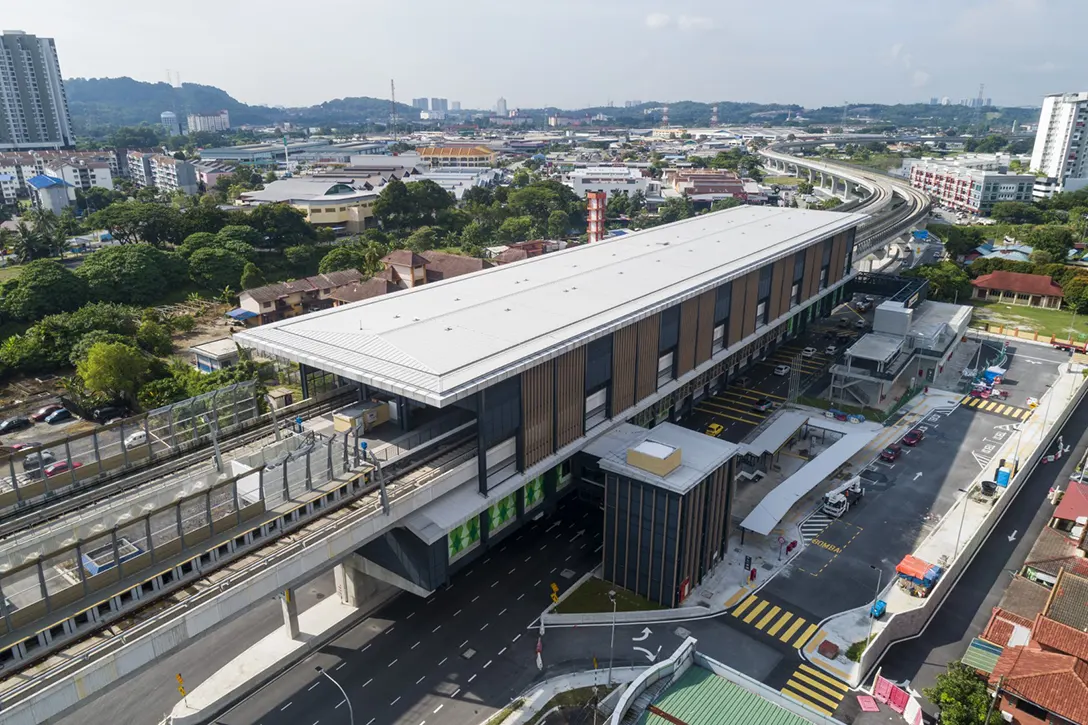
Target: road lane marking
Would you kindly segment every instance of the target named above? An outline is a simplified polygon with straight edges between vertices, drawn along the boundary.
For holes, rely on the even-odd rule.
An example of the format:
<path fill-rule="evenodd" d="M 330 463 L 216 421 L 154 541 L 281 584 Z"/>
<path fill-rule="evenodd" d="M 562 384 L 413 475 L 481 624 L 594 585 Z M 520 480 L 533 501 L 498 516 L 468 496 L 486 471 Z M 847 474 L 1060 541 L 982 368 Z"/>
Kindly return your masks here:
<path fill-rule="evenodd" d="M 345 666 L 346 664 L 346 662 L 342 662 L 334 668 L 334 670 L 338 670 Z"/>
<path fill-rule="evenodd" d="M 370 684 L 373 680 L 373 678 L 369 679 L 368 680 L 368 681 L 362 685 L 362 688 L 364 688 Z"/>
<path fill-rule="evenodd" d="M 436 714 L 441 710 L 444 705 L 444 703 L 440 704 L 434 709 L 432 714 Z"/>
<path fill-rule="evenodd" d="M 442 666 L 447 660 L 449 658 L 445 657 L 438 663 L 438 666 Z"/>
<path fill-rule="evenodd" d="M 475 603 L 479 598 L 479 594 L 472 599 L 470 603 Z"/>
<path fill-rule="evenodd" d="M 389 665 L 387 665 L 387 668 L 392 666 L 397 663 L 398 659 L 396 657 L 394 660 L 389 663 Z"/>
<path fill-rule="evenodd" d="M 390 704 L 390 706 L 393 706 L 402 698 L 399 696 L 393 700 Z M 339 707 L 339 706 L 340 705 L 336 706 Z"/>
<path fill-rule="evenodd" d="M 458 616 L 462 611 L 460 608 L 453 616 Z"/>
<path fill-rule="evenodd" d="M 501 612 L 500 610 L 499 616 L 501 616 L 506 613 L 507 609 L 505 607 Z"/>
<path fill-rule="evenodd" d="M 286 710 L 287 709 L 291 706 L 292 702 L 288 702 L 287 704 L 282 707 L 281 708 L 281 712 Z"/>
<path fill-rule="evenodd" d="M 517 601 L 520 601 L 525 595 L 524 593 L 518 596 Z"/>
<path fill-rule="evenodd" d="M 498 652 L 497 656 L 501 656 L 505 652 L 507 648 L 505 647 L 504 647 Z"/>
<path fill-rule="evenodd" d="M 434 602 L 436 598 L 437 597 L 433 597 L 430 599 L 426 600 L 426 604 L 429 604 Z"/>
<path fill-rule="evenodd" d="M 450 696 L 451 699 L 455 698 L 460 691 L 460 688 L 457 688 Z"/>
<path fill-rule="evenodd" d="M 484 624 L 480 629 L 481 632 L 485 630 L 487 628 L 488 624 L 489 623 L 484 623 Z"/>
<path fill-rule="evenodd" d="M 483 669 L 485 669 L 490 666 L 491 663 L 492 665 L 492 660 L 488 660 L 488 661 L 484 666 L 483 664 Z"/>
<path fill-rule="evenodd" d="M 526 563 L 530 561 L 531 559 L 531 555 L 527 557 L 524 560 Z M 513 571 L 512 569 L 511 571 Z"/>
<path fill-rule="evenodd" d="M 432 633 L 436 633 L 441 627 L 441 625 L 437 625 L 432 631 Z"/>
<path fill-rule="evenodd" d="M 538 580 L 534 585 L 535 586 L 539 586 L 542 580 Z M 556 571 L 553 568 L 552 572 Z"/>
<path fill-rule="evenodd" d="M 491 586 L 490 588 L 495 588 L 499 582 L 497 581 L 495 581 Z"/>
<path fill-rule="evenodd" d="M 516 567 L 509 570 L 508 575 L 512 575 L 516 571 Z M 525 560 L 528 561 L 528 559 Z"/>
<path fill-rule="evenodd" d="M 512 642 L 516 642 L 521 636 L 521 634 L 517 634 L 513 639 Z"/>
<path fill-rule="evenodd" d="M 468 678 L 467 682 L 470 683 L 475 679 L 477 675 L 475 674 L 474 674 Z"/>
<path fill-rule="evenodd" d="M 394 627 L 392 626 L 385 630 L 384 634 L 385 633 L 390 633 L 393 631 Z"/>
<path fill-rule="evenodd" d="M 425 678 L 425 676 L 421 676 L 417 681 L 416 683 L 417 685 L 421 683 Z"/>
<path fill-rule="evenodd" d="M 468 644 L 468 640 L 465 640 L 460 646 L 459 648 L 463 648 L 464 647 Z"/>
<path fill-rule="evenodd" d="M 420 642 L 418 641 L 413 645 L 412 645 L 410 649 L 413 650 L 417 647 L 419 646 Z"/>
<path fill-rule="evenodd" d="M 317 681 L 312 684 L 308 689 L 307 687 L 307 691 L 312 691 L 319 683 L 320 685 L 320 681 Z"/>
<path fill-rule="evenodd" d="M 415 612 L 413 612 L 407 616 L 406 619 L 411 619 L 413 615 L 414 617 Z"/>

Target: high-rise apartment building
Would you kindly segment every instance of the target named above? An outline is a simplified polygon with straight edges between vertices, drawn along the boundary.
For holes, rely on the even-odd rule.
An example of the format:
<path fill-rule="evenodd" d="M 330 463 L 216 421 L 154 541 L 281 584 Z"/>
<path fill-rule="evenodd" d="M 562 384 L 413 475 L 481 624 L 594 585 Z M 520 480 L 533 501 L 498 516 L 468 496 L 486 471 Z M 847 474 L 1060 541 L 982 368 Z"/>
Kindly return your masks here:
<path fill-rule="evenodd" d="M 497 102 L 495 108 L 495 112 L 497 116 L 505 117 L 508 116 L 507 100 L 504 97 L 500 97 Z"/>
<path fill-rule="evenodd" d="M 160 114 L 160 122 L 163 127 L 169 136 L 176 136 L 181 134 L 180 125 L 176 114 L 172 111 L 165 111 Z"/>
<path fill-rule="evenodd" d="M 412 101 L 412 107 L 419 110 L 429 110 L 428 99 L 426 98 L 414 98 Z"/>
<path fill-rule="evenodd" d="M 230 130 L 229 112 L 225 109 L 213 114 L 189 114 L 187 119 L 188 133 L 199 132 L 220 132 Z"/>
<path fill-rule="evenodd" d="M 452 101 L 450 105 L 450 110 L 456 112 L 461 111 L 461 101 Z"/>
<path fill-rule="evenodd" d="M 1046 175 L 1048 182 L 1036 184 L 1036 196 L 1046 196 L 1058 191 L 1072 191 L 1088 185 L 1088 136 L 1085 132 L 1085 126 L 1088 121 L 1088 92 L 1050 94 L 1044 98 L 1031 160 L 1031 169 Z"/>
<path fill-rule="evenodd" d="M 430 98 L 430 111 L 446 112 L 449 110 L 448 105 L 448 100 L 445 98 Z"/>
<path fill-rule="evenodd" d="M 55 45 L 53 38 L 39 38 L 17 30 L 0 32 L 0 150 L 57 149 L 73 145 L 70 115 Z"/>

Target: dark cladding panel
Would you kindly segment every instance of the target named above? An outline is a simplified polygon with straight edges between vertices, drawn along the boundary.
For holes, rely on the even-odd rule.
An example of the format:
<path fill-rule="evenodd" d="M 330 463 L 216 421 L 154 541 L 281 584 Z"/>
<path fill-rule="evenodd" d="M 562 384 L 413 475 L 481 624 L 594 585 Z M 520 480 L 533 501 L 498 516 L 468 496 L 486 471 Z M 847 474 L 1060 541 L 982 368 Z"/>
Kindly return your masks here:
<path fill-rule="evenodd" d="M 745 306 L 743 319 L 742 338 L 746 337 L 754 333 L 756 326 L 756 313 L 758 301 L 759 270 L 755 270 L 744 277 L 745 283 Z"/>
<path fill-rule="evenodd" d="M 802 293 L 802 302 L 806 301 L 815 295 L 818 291 L 819 278 L 821 265 L 820 264 L 820 254 L 821 244 L 810 245 L 805 251 L 806 257 L 805 266 L 804 285 Z"/>
<path fill-rule="evenodd" d="M 608 382 L 612 378 L 613 368 L 612 356 L 613 340 L 613 335 L 607 335 L 589 343 L 586 347 L 585 360 L 585 392 L 589 392 Z"/>
<path fill-rule="evenodd" d="M 782 293 L 782 287 L 788 274 L 787 267 L 792 264 L 792 257 L 787 257 L 774 263 L 772 275 L 772 280 L 769 303 L 770 308 L 769 310 L 768 319 L 772 320 L 776 319 L 788 308 L 783 306 L 784 297 Z"/>
<path fill-rule="evenodd" d="M 726 347 L 730 347 L 740 341 L 743 337 L 742 331 L 745 314 L 746 282 L 745 278 L 741 277 L 733 281 L 731 286 L 732 291 L 729 318 L 729 326 Z"/>
<path fill-rule="evenodd" d="M 660 315 L 655 314 L 638 322 L 638 344 L 637 367 L 636 401 L 640 401 L 656 392 L 657 386 L 658 360 L 658 344 L 660 325 Z M 621 410 L 617 405 L 616 410 Z"/>
<path fill-rule="evenodd" d="M 638 324 L 636 323 L 616 331 L 613 336 L 614 342 L 612 353 L 612 382 L 613 386 L 612 395 L 613 406 L 611 411 L 614 416 L 634 405 L 635 401 L 635 379 L 637 348 Z"/>
<path fill-rule="evenodd" d="M 714 322 L 714 314 L 716 294 L 715 290 L 710 290 L 698 296 L 698 322 L 695 347 L 695 364 L 698 365 L 709 360 L 712 356 L 712 349 Z"/>

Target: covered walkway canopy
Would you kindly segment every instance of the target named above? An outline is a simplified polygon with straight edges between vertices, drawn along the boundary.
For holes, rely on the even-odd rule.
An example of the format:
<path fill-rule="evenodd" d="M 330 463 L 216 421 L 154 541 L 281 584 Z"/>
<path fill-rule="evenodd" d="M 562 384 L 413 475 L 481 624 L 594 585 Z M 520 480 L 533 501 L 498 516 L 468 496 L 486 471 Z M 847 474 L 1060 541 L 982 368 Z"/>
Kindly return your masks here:
<path fill-rule="evenodd" d="M 814 459 L 810 461 L 768 493 L 741 524 L 742 528 L 763 535 L 769 534 L 799 500 L 872 441 L 883 428 L 879 424 L 871 423 L 850 424 L 811 416 L 808 421 L 810 426 L 831 429 L 844 433 L 842 437 Z"/>

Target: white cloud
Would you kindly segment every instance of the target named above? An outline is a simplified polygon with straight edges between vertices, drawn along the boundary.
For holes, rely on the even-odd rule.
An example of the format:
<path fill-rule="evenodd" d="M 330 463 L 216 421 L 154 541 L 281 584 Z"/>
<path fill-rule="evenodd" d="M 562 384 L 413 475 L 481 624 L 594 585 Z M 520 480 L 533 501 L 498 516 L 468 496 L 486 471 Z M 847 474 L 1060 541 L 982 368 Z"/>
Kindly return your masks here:
<path fill-rule="evenodd" d="M 921 70 L 915 70 L 912 75 L 912 87 L 918 88 L 926 86 L 930 79 L 930 74 Z"/>
<path fill-rule="evenodd" d="M 681 30 L 690 31 L 702 31 L 714 29 L 716 25 L 713 19 L 708 17 L 680 15 L 677 20 L 677 25 Z"/>
<path fill-rule="evenodd" d="M 651 29 L 658 29 L 666 27 L 672 21 L 669 15 L 662 13 L 651 13 L 645 17 L 645 25 Z"/>
<path fill-rule="evenodd" d="M 897 42 L 891 47 L 890 52 L 891 57 L 894 59 L 898 58 L 903 49 L 904 45 L 902 42 Z"/>
<path fill-rule="evenodd" d="M 1039 73 L 1052 73 L 1060 70 L 1064 70 L 1065 66 L 1064 65 L 1060 65 L 1052 61 L 1048 61 L 1027 67 L 1029 71 Z"/>

